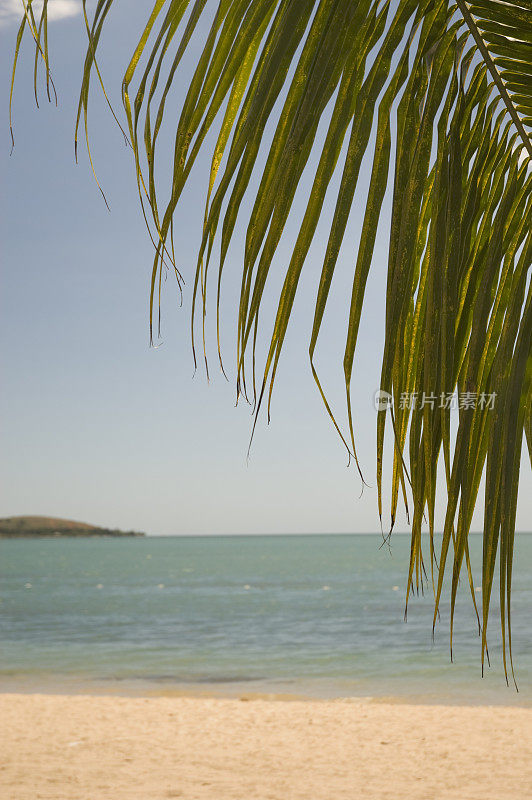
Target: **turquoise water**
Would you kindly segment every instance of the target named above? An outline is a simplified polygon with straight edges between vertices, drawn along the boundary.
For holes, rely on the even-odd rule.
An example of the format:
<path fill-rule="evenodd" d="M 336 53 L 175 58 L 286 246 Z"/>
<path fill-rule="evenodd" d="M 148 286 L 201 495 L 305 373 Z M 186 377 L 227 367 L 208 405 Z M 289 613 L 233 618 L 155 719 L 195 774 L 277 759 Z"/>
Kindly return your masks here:
<path fill-rule="evenodd" d="M 517 535 L 513 592 L 513 641 L 519 693 L 506 686 L 502 667 L 496 587 L 493 605 L 490 641 L 491 668 L 480 678 L 480 646 L 467 582 L 460 587 L 454 642 L 454 663 L 450 664 L 447 601 L 433 643 L 431 636 L 433 604 L 430 592 L 411 601 L 407 624 L 403 619 L 409 537 L 396 535 L 390 552 L 376 536 L 311 536 L 187 537 L 128 539 L 3 540 L 0 544 L 0 691 L 63 691 L 141 693 L 184 691 L 228 694 L 279 693 L 325 697 L 368 696 L 432 702 L 532 704 L 532 649 L 529 620 L 532 609 L 532 535 Z M 471 548 L 477 584 L 482 543 L 480 536 L 473 536 Z"/>

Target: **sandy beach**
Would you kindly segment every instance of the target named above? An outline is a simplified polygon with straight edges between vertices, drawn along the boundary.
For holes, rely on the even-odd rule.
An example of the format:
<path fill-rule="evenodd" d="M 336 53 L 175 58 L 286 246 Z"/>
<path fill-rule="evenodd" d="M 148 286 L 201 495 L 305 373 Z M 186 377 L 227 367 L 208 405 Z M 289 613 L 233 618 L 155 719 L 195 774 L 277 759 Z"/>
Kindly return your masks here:
<path fill-rule="evenodd" d="M 1 740 L 0 797 L 4 800 L 107 800 L 111 798 L 153 800 L 172 798 L 216 800 L 288 800 L 311 797 L 315 800 L 349 799 L 470 800 L 525 800 L 532 795 L 532 708 L 422 706 L 351 700 L 323 701 L 165 697 L 70 696 L 5 694 L 0 696 Z"/>

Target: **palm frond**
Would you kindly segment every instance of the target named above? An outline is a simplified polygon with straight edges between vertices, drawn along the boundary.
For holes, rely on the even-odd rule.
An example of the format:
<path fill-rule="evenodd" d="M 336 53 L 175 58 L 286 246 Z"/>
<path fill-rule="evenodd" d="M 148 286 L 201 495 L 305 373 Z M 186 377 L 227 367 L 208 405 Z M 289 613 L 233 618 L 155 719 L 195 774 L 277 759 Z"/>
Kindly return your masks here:
<path fill-rule="evenodd" d="M 529 0 L 397 0 L 219 0 L 190 84 L 175 132 L 170 195 L 163 202 L 156 178 L 158 142 L 168 99 L 183 56 L 206 8 L 206 0 L 156 0 L 124 76 L 122 96 L 142 204 L 155 246 L 151 283 L 151 328 L 161 289 L 162 265 L 173 261 L 173 221 L 184 188 L 210 129 L 218 124 L 192 299 L 192 336 L 198 316 L 204 336 L 211 262 L 216 261 L 218 337 L 222 276 L 237 219 L 245 214 L 242 201 L 254 174 L 260 179 L 248 220 L 238 309 L 237 390 L 255 404 L 256 415 L 271 397 L 299 283 L 305 279 L 306 260 L 335 170 L 341 173 L 309 338 L 310 367 L 330 418 L 356 463 L 356 425 L 351 403 L 354 361 L 366 286 L 386 191 L 391 192 L 385 330 L 380 389 L 393 399 L 377 415 L 377 478 L 379 515 L 382 521 L 383 454 L 388 421 L 394 449 L 389 533 L 395 524 L 400 493 L 411 516 L 412 542 L 406 598 L 423 584 L 425 569 L 420 536 L 426 519 L 430 536 L 430 565 L 437 618 L 448 561 L 452 552 L 451 631 L 459 577 L 465 565 L 475 604 L 468 538 L 482 476 L 486 474 L 481 608 L 478 613 L 483 662 L 487 647 L 487 624 L 497 551 L 500 565 L 500 597 L 505 672 L 507 648 L 511 659 L 510 604 L 511 574 L 521 449 L 524 435 L 532 457 L 531 386 L 532 140 L 532 7 Z M 315 354 L 352 205 L 366 208 L 356 254 L 343 360 L 346 397 L 346 422 L 333 412 L 315 365 Z M 278 300 L 273 330 L 264 330 L 259 318 L 275 254 L 290 217 L 294 196 L 316 145 L 318 126 L 323 119 L 328 127 Z M 94 69 L 101 31 L 114 0 L 99 0 L 90 26 L 78 117 L 86 123 L 90 80 Z M 26 0 L 26 12 L 17 41 L 15 63 L 25 25 L 29 27 L 49 74 L 45 2 L 39 26 L 34 20 L 31 0 Z M 447 505 L 439 558 L 435 543 L 437 470 L 444 469 Z M 468 400 L 459 407 L 457 435 L 451 435 L 451 399 L 457 392 Z M 364 158 L 373 160 L 366 198 L 358 179 Z M 256 369 L 256 341 L 269 344 L 261 376 Z M 259 158 L 271 119 L 276 123 L 265 162 Z"/>

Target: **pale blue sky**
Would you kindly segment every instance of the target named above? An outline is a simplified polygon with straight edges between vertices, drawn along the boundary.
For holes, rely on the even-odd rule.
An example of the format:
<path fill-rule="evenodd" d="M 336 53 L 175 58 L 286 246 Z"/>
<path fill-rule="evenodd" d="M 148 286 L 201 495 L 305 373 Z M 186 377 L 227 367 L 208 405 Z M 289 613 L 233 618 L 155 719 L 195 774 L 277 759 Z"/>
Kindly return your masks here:
<path fill-rule="evenodd" d="M 2 447 L 0 515 L 47 514 L 86 520 L 107 526 L 138 529 L 157 534 L 378 531 L 375 473 L 375 414 L 372 397 L 378 385 L 384 318 L 382 295 L 386 268 L 387 221 L 382 225 L 369 284 L 353 387 L 360 459 L 370 486 L 359 499 L 360 483 L 353 467 L 347 469 L 343 449 L 326 415 L 310 374 L 307 352 L 316 289 L 334 200 L 332 192 L 309 260 L 277 380 L 270 427 L 260 420 L 249 463 L 245 458 L 251 426 L 250 409 L 243 404 L 234 408 L 234 386 L 217 373 L 215 348 L 211 348 L 212 378 L 209 386 L 200 370 L 194 379 L 189 333 L 191 284 L 203 216 L 209 151 L 199 160 L 176 217 L 177 260 L 187 282 L 182 309 L 172 279 L 165 286 L 162 347 L 148 348 L 148 296 L 152 249 L 141 218 L 131 157 L 95 88 L 90 123 L 95 162 L 112 210 L 108 213 L 90 173 L 83 147 L 78 167 L 73 160 L 73 125 L 81 68 L 80 51 L 85 33 L 79 15 L 55 21 L 49 30 L 59 109 L 42 102 L 38 112 L 32 101 L 33 52 L 28 41 L 17 78 L 14 111 L 16 146 L 11 158 L 7 111 L 10 67 L 16 29 L 11 12 L 14 2 L 0 2 L 1 101 L 3 125 L 1 154 L 2 172 Z M 336 409 L 343 414 L 342 361 L 347 310 L 361 211 L 354 209 L 317 358 Z M 103 44 L 101 61 L 111 95 L 119 108 L 120 79 L 146 6 L 136 0 L 126 25 L 118 3 Z M 226 268 L 224 350 L 230 377 L 234 378 L 234 323 L 245 226 L 239 226 Z M 530 530 L 532 486 L 529 462 L 524 459 L 517 527 Z M 276 265 L 287 262 L 294 225 L 281 242 Z M 302 213 L 309 185 L 308 174 L 295 203 L 295 216 Z M 186 84 L 183 76 L 174 103 L 176 114 Z M 180 74 L 189 76 L 194 50 Z M 406 529 L 405 514 L 399 514 L 398 529 Z"/>

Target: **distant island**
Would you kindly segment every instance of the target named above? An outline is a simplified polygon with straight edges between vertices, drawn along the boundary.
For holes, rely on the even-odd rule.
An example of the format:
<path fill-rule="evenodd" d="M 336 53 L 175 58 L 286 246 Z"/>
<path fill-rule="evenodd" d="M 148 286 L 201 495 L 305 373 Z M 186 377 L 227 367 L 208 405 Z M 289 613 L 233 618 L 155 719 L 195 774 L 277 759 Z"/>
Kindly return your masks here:
<path fill-rule="evenodd" d="M 0 519 L 0 538 L 62 537 L 121 537 L 144 536 L 144 533 L 133 531 L 123 531 L 116 529 L 110 529 L 70 520 L 41 516 L 17 516 Z"/>

